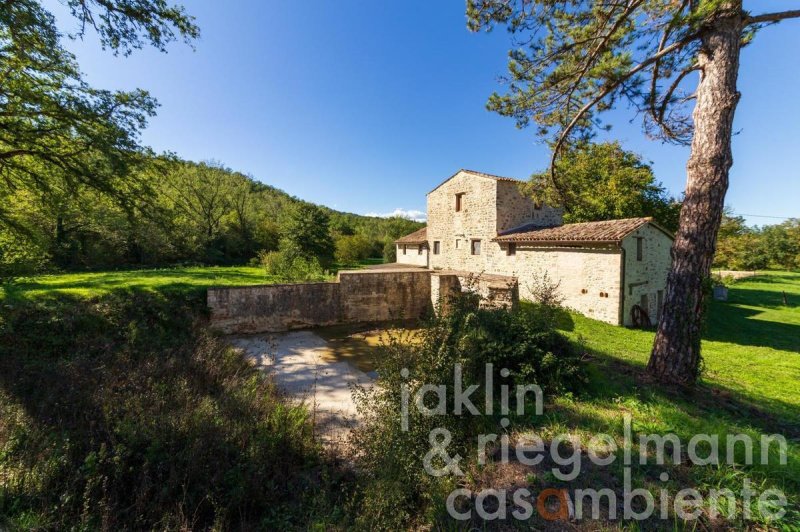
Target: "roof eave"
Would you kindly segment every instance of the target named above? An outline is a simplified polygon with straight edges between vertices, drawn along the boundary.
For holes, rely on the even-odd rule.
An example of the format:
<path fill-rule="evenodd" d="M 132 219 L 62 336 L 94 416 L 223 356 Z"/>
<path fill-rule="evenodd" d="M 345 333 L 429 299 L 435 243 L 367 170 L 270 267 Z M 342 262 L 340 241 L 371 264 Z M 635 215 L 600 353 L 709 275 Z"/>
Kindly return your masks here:
<path fill-rule="evenodd" d="M 514 239 L 496 238 L 491 240 L 492 242 L 503 243 L 514 243 L 541 246 L 550 246 L 579 245 L 593 247 L 614 245 L 612 246 L 621 246 L 621 240 L 550 240 Z"/>

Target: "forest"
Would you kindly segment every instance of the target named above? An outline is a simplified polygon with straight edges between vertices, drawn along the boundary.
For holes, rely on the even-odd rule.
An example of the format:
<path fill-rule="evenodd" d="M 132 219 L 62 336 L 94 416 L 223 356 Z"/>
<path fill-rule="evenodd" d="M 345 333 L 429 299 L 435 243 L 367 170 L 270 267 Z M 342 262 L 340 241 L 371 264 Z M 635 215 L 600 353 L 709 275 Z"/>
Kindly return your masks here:
<path fill-rule="evenodd" d="M 46 272 L 196 264 L 213 265 L 245 264 L 264 254 L 297 244 L 310 257 L 316 257 L 322 267 L 329 268 L 333 263 L 350 264 L 372 257 L 393 260 L 393 240 L 417 229 L 422 224 L 401 218 L 375 218 L 340 212 L 308 203 L 214 161 L 198 163 L 163 156 L 143 157 L 128 181 L 135 184 L 136 192 L 120 199 L 84 185 L 74 186 L 55 180 L 45 193 L 29 187 L 1 188 L 4 223 L 0 228 L 0 275 L 7 278 Z"/>

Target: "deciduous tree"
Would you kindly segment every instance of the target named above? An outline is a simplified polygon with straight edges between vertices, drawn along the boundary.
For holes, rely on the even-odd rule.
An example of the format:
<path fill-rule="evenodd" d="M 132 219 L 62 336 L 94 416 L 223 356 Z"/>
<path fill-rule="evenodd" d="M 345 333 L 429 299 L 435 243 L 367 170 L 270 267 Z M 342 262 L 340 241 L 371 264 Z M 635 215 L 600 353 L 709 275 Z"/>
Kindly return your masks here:
<path fill-rule="evenodd" d="M 84 185 L 128 201 L 142 194 L 138 184 L 131 179 L 130 167 L 140 161 L 139 133 L 156 110 L 156 101 L 145 91 L 116 92 L 92 88 L 84 81 L 74 56 L 62 47 L 62 35 L 56 26 L 54 17 L 39 1 L 29 0 L 0 1 L 0 185 L 9 189 L 24 187 L 48 194 L 54 185 L 47 176 L 57 174 L 59 181 L 74 189 Z M 65 4 L 79 22 L 78 38 L 90 29 L 96 30 L 102 45 L 116 53 L 126 54 L 148 43 L 162 50 L 167 43 L 181 37 L 189 41 L 198 35 L 198 29 L 181 7 L 171 6 L 164 0 L 66 0 Z M 7 210 L 0 206 L 0 220 L 7 219 Z"/>
<path fill-rule="evenodd" d="M 651 167 L 636 154 L 625 150 L 616 142 L 600 143 L 581 143 L 566 150 L 557 162 L 557 171 L 563 185 L 561 193 L 553 188 L 549 172 L 533 175 L 530 184 L 530 193 L 537 200 L 550 205 L 562 205 L 565 209 L 564 221 L 570 223 L 637 217 L 652 217 L 665 228 L 675 232 L 677 226 L 680 204 L 668 195 L 661 183 L 657 182 Z"/>

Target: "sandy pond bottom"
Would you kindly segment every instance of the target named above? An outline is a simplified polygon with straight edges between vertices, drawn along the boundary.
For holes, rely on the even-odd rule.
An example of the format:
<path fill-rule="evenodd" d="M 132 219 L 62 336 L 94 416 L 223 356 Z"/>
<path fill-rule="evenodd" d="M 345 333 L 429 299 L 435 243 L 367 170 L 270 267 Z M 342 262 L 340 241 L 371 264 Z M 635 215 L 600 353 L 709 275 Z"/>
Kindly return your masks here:
<path fill-rule="evenodd" d="M 359 421 L 351 392 L 353 386 L 371 386 L 376 377 L 375 362 L 380 353 L 380 347 L 391 338 L 400 338 L 411 343 L 415 336 L 414 330 L 409 328 L 378 329 L 338 326 L 283 333 L 234 336 L 228 338 L 231 344 L 242 351 L 255 365 L 273 374 L 277 384 L 293 397 L 308 404 L 314 415 L 316 433 L 324 443 L 336 444 L 344 442 L 350 431 Z"/>

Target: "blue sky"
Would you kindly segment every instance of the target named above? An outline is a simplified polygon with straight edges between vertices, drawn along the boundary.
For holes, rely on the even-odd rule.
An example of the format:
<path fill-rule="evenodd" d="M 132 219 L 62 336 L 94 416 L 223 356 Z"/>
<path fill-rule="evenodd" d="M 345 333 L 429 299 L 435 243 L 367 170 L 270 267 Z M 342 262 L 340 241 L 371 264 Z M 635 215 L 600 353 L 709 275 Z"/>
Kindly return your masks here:
<path fill-rule="evenodd" d="M 174 43 L 166 54 L 146 49 L 124 59 L 102 51 L 93 36 L 69 44 L 91 84 L 107 89 L 145 88 L 162 104 L 142 139 L 157 151 L 172 151 L 189 160 L 216 160 L 301 198 L 353 213 L 389 213 L 396 209 L 425 211 L 425 193 L 460 167 L 522 178 L 548 165 L 548 149 L 538 143 L 532 130 L 516 130 L 513 121 L 486 111 L 485 103 L 505 69 L 509 37 L 505 31 L 474 35 L 465 29 L 464 2 L 459 0 L 363 1 L 185 0 L 186 9 L 195 16 L 203 34 L 194 49 Z M 734 160 L 727 202 L 739 213 L 779 217 L 800 216 L 800 98 L 800 21 L 791 21 L 763 30 L 743 53 L 739 85 L 742 95 L 735 121 Z M 651 161 L 657 177 L 676 196 L 683 190 L 688 149 L 646 140 L 633 113 L 622 107 L 607 117 L 614 127 L 608 136 Z M 797 1 L 744 2 L 758 12 L 796 8 Z M 44 2 L 58 15 L 65 31 L 76 28 L 56 0 Z M 777 223 L 779 219 L 748 216 L 750 224 Z"/>

